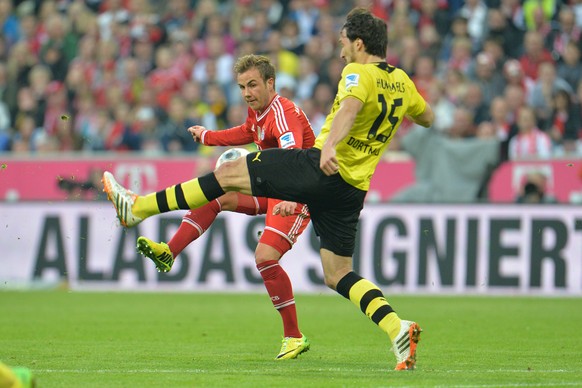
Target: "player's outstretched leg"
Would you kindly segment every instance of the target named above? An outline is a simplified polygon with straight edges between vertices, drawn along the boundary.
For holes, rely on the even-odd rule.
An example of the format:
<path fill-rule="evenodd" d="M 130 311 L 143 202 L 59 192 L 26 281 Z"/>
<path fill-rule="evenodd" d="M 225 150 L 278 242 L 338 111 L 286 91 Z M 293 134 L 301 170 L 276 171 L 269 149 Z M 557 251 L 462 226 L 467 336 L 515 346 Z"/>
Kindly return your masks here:
<path fill-rule="evenodd" d="M 141 196 L 128 190 L 118 183 L 110 172 L 106 171 L 103 175 L 102 181 L 109 200 L 112 202 L 122 225 L 126 227 L 132 227 L 151 216 L 180 209 L 186 210 L 198 208 L 225 194 L 213 172 L 197 178 L 168 187 L 160 191 Z"/>

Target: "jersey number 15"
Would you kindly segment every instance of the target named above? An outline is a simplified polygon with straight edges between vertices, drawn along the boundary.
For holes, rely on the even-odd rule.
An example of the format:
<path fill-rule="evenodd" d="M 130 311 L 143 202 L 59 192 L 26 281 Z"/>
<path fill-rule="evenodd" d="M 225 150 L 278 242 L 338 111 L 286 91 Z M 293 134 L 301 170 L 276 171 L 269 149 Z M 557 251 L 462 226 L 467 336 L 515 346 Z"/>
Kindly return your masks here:
<path fill-rule="evenodd" d="M 383 94 L 378 94 L 378 101 L 381 105 L 381 112 L 375 120 L 367 136 L 369 140 L 376 138 L 379 142 L 385 143 L 390 137 L 395 128 L 395 127 L 399 120 L 399 117 L 395 115 L 396 108 L 402 106 L 402 98 L 394 99 L 388 114 L 387 103 L 385 98 Z M 380 127 L 386 116 L 388 121 L 391 125 L 387 134 L 377 133 Z"/>

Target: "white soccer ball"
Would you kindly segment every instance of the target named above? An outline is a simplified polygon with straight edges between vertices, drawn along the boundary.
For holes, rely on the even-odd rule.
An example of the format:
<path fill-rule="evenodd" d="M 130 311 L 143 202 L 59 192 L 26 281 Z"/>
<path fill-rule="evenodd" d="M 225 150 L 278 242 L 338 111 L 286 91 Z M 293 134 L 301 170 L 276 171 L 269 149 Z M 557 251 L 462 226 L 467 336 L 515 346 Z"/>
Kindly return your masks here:
<path fill-rule="evenodd" d="M 233 161 L 243 156 L 245 156 L 250 153 L 249 151 L 243 148 L 234 148 L 227 150 L 221 154 L 216 163 L 215 168 L 217 168 L 224 163 L 227 162 Z"/>

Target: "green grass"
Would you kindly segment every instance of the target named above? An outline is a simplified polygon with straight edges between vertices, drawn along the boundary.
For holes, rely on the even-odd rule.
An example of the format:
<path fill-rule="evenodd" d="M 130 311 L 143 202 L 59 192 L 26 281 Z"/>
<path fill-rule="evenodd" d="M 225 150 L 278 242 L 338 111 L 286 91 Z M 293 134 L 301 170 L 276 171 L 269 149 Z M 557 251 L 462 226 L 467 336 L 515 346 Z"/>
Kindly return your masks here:
<path fill-rule="evenodd" d="M 10 365 L 29 366 L 36 374 L 39 387 L 384 387 L 404 386 L 479 387 L 515 386 L 525 387 L 582 385 L 582 300 L 578 298 L 398 296 L 388 298 L 403 318 L 416 320 L 425 329 L 419 346 L 417 371 L 393 372 L 394 357 L 389 350 L 387 337 L 349 302 L 337 295 L 296 295 L 301 329 L 311 339 L 312 349 L 295 360 L 279 362 L 273 360 L 280 347 L 281 323 L 266 294 L 116 293 L 86 293 L 59 291 L 41 292 L 20 292 L 0 291 L 0 359 Z"/>

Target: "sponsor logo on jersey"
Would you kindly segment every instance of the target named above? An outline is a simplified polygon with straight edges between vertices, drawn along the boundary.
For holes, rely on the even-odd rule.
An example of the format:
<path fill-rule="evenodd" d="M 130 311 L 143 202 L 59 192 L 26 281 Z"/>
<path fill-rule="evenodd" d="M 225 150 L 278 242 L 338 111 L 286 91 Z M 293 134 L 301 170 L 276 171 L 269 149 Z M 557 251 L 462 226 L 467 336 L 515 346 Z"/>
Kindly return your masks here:
<path fill-rule="evenodd" d="M 260 150 L 251 161 L 251 162 L 255 162 L 256 161 L 261 162 L 260 156 L 261 154 Z"/>
<path fill-rule="evenodd" d="M 348 74 L 346 77 L 346 90 L 353 86 L 358 86 L 359 82 L 359 74 L 354 74 L 356 73 L 352 74 Z"/>
<path fill-rule="evenodd" d="M 296 143 L 293 134 L 294 133 L 288 132 L 284 134 L 279 138 L 280 144 L 280 148 L 289 148 L 295 145 Z"/>

